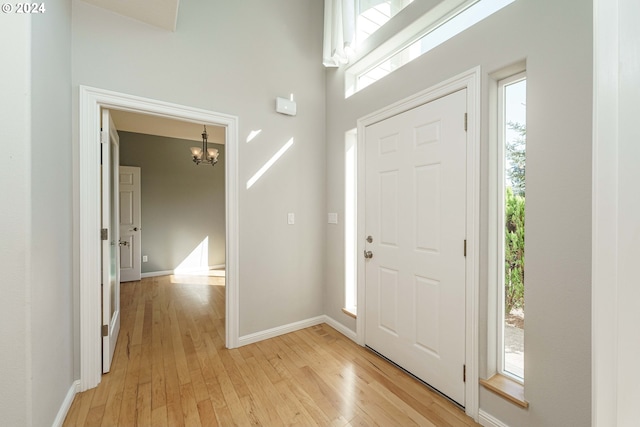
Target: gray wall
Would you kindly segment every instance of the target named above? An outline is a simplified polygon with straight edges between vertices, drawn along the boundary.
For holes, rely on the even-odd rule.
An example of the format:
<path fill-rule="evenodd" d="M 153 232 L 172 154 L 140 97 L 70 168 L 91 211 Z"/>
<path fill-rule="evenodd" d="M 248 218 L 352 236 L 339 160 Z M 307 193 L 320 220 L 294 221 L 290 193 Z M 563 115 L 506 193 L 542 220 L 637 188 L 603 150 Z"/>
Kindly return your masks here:
<path fill-rule="evenodd" d="M 472 28 L 349 98 L 344 98 L 344 70 L 327 71 L 327 211 L 344 215 L 344 132 L 356 126 L 357 119 L 478 65 L 482 67 L 481 138 L 481 235 L 480 250 L 481 334 L 480 339 L 481 373 L 486 374 L 487 335 L 487 252 L 488 124 L 488 74 L 526 58 L 527 66 L 527 247 L 525 393 L 530 405 L 529 411 L 521 410 L 485 389 L 480 389 L 480 408 L 511 426 L 585 426 L 590 424 L 591 354 L 590 340 L 591 212 L 592 3 L 588 1 L 519 0 Z M 344 256 L 342 227 L 327 227 L 325 313 L 355 330 L 355 322 L 343 314 Z M 420 6 L 425 1 L 417 1 L 406 9 Z"/>
<path fill-rule="evenodd" d="M 3 202 L 0 211 L 0 266 L 4 274 L 0 284 L 0 369 L 0 409 L 4 422 L 10 425 L 26 425 L 28 406 L 30 402 L 30 385 L 27 380 L 30 369 L 28 362 L 30 335 L 28 318 L 30 247 L 30 157 L 30 75 L 30 21 L 24 17 L 7 15 L 0 29 L 0 48 L 13 59 L 4 65 L 3 72 L 4 79 L 0 79 L 0 91 L 3 95 L 3 100 L 0 104 L 0 145 L 0 196 Z"/>
<path fill-rule="evenodd" d="M 189 147 L 199 146 L 199 142 L 120 131 L 120 164 L 126 166 L 137 166 L 141 168 L 142 255 L 148 255 L 148 262 L 142 264 L 142 273 L 173 270 L 208 236 L 209 266 L 225 264 L 225 166 L 224 145 L 210 143 L 210 147 L 219 148 L 219 161 L 214 167 L 202 164 L 197 166 L 192 162 Z"/>
<path fill-rule="evenodd" d="M 73 344 L 72 229 L 72 163 L 71 126 L 71 49 L 70 44 L 71 4 L 67 1 L 57 3 L 39 18 L 34 16 L 32 27 L 32 134 L 32 165 L 31 176 L 32 194 L 31 215 L 32 231 L 31 300 L 31 318 L 32 336 L 31 353 L 33 392 L 33 426 L 50 426 L 73 382 Z"/>
<path fill-rule="evenodd" d="M 0 252 L 3 273 L 0 330 L 0 412 L 3 425 L 50 426 L 73 384 L 72 230 L 71 71 L 70 27 L 71 23 L 71 6 L 69 1 L 59 1 L 43 15 L 28 16 L 6 14 L 3 18 L 3 40 L 13 45 L 3 51 L 11 55 L 4 68 L 8 73 L 3 80 L 3 108 L 11 108 L 3 116 L 2 146 L 0 166 L 3 207 L 0 213 L 2 242 Z M 20 54 L 12 52 L 19 47 Z"/>
<path fill-rule="evenodd" d="M 318 0 L 244 0 L 240 2 L 215 2 L 199 0 L 180 3 L 177 32 L 170 33 L 77 1 L 73 1 L 72 46 L 73 89 L 76 95 L 80 84 L 231 114 L 239 117 L 239 217 L 239 250 L 240 336 L 323 314 L 325 191 L 325 127 L 324 68 L 321 63 L 323 2 Z M 246 189 L 246 183 L 291 137 L 295 143 L 253 187 Z M 293 93 L 298 104 L 298 114 L 295 118 L 275 113 L 275 98 Z M 287 212 L 296 212 L 296 225 L 287 225 Z M 259 136 L 247 144 L 246 139 L 252 130 L 262 130 Z M 78 131 L 74 126 L 74 140 L 77 147 Z M 78 112 L 78 104 L 74 102 L 74 118 Z"/>

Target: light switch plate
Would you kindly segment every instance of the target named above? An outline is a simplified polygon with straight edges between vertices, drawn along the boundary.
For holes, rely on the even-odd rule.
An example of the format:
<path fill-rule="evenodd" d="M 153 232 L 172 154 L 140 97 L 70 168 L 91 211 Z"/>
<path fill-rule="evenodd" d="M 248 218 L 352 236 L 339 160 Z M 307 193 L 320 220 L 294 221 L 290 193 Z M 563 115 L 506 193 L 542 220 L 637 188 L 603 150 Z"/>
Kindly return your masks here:
<path fill-rule="evenodd" d="M 295 214 L 293 213 L 288 213 L 287 217 L 287 221 L 289 225 L 291 225 L 295 224 Z"/>
<path fill-rule="evenodd" d="M 337 224 L 338 222 L 338 214 L 336 213 L 328 213 L 328 223 L 333 224 Z"/>

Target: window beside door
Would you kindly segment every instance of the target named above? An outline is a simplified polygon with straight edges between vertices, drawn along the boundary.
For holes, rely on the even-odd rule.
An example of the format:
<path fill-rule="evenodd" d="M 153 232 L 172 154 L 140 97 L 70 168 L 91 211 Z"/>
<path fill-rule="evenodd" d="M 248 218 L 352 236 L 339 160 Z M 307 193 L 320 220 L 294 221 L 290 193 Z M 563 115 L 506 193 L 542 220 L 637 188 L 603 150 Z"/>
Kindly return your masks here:
<path fill-rule="evenodd" d="M 345 133 L 345 209 L 344 213 L 345 257 L 345 295 L 344 310 L 345 314 L 356 317 L 357 313 L 357 260 L 356 256 L 357 250 L 356 237 L 356 207 L 357 203 L 356 188 L 356 161 L 357 131 L 354 129 Z"/>
<path fill-rule="evenodd" d="M 519 382 L 524 383 L 524 354 L 525 336 L 524 332 L 525 312 L 525 211 L 526 189 L 525 173 L 526 157 L 526 77 L 523 72 L 498 81 L 498 101 L 497 200 L 497 263 L 496 272 L 498 285 L 497 324 L 497 372 Z"/>

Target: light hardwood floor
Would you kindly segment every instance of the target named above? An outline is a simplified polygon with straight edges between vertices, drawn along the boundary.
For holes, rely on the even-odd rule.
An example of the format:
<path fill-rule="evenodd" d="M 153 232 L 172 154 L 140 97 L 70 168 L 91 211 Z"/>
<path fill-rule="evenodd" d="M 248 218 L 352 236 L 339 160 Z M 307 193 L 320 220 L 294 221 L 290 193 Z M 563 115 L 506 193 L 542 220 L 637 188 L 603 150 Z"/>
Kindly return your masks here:
<path fill-rule="evenodd" d="M 320 325 L 229 351 L 224 346 L 224 278 L 164 276 L 122 284 L 121 297 L 122 320 L 120 335 L 111 372 L 103 376 L 99 386 L 76 396 L 63 425 L 68 426 L 321 426 L 478 426 L 463 411 L 376 355 L 354 343 L 327 325 Z"/>

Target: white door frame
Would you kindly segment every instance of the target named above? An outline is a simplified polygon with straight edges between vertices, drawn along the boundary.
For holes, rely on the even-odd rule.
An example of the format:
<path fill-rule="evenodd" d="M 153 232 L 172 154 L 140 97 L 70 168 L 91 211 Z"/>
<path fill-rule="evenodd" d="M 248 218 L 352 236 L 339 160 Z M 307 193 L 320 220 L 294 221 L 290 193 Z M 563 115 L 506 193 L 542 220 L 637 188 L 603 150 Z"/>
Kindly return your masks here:
<path fill-rule="evenodd" d="M 638 13 L 638 0 L 595 0 L 593 5 L 594 21 L 594 70 L 592 168 L 592 279 L 591 298 L 592 392 L 591 425 L 596 427 L 633 425 L 637 423 L 640 370 L 637 361 L 640 355 L 640 346 L 632 330 L 640 321 L 640 311 L 634 308 L 638 300 L 637 271 L 636 264 L 640 251 L 629 230 L 637 229 L 640 206 L 639 202 L 629 203 L 628 183 L 637 182 L 639 175 L 634 155 L 637 151 L 637 126 L 631 118 L 637 116 L 640 109 L 637 102 L 638 74 L 636 58 L 637 41 L 640 37 L 640 29 L 632 20 Z"/>
<path fill-rule="evenodd" d="M 357 300 L 356 340 L 361 345 L 365 345 L 365 263 L 362 254 L 365 249 L 365 204 L 364 189 L 366 184 L 365 167 L 365 127 L 447 95 L 462 89 L 467 89 L 467 110 L 468 114 L 467 131 L 467 210 L 466 214 L 467 240 L 466 276 L 465 327 L 465 353 L 466 367 L 465 408 L 466 414 L 477 420 L 479 404 L 478 367 L 479 354 L 478 343 L 478 321 L 479 309 L 478 305 L 479 283 L 479 218 L 480 152 L 479 148 L 480 138 L 480 97 L 481 79 L 480 66 L 470 70 L 357 120 L 357 199 L 357 281 Z"/>
<path fill-rule="evenodd" d="M 225 166 L 226 186 L 226 296 L 225 340 L 228 348 L 237 348 L 239 331 L 238 274 L 238 193 L 237 189 L 238 153 L 238 117 L 170 103 L 80 85 L 78 173 L 79 183 L 77 197 L 79 209 L 79 241 L 78 256 L 79 278 L 80 386 L 81 392 L 99 385 L 102 373 L 101 346 L 100 251 L 100 112 L 104 108 L 156 115 L 161 117 L 203 124 L 226 126 Z M 190 153 L 185 153 L 187 160 Z"/>

